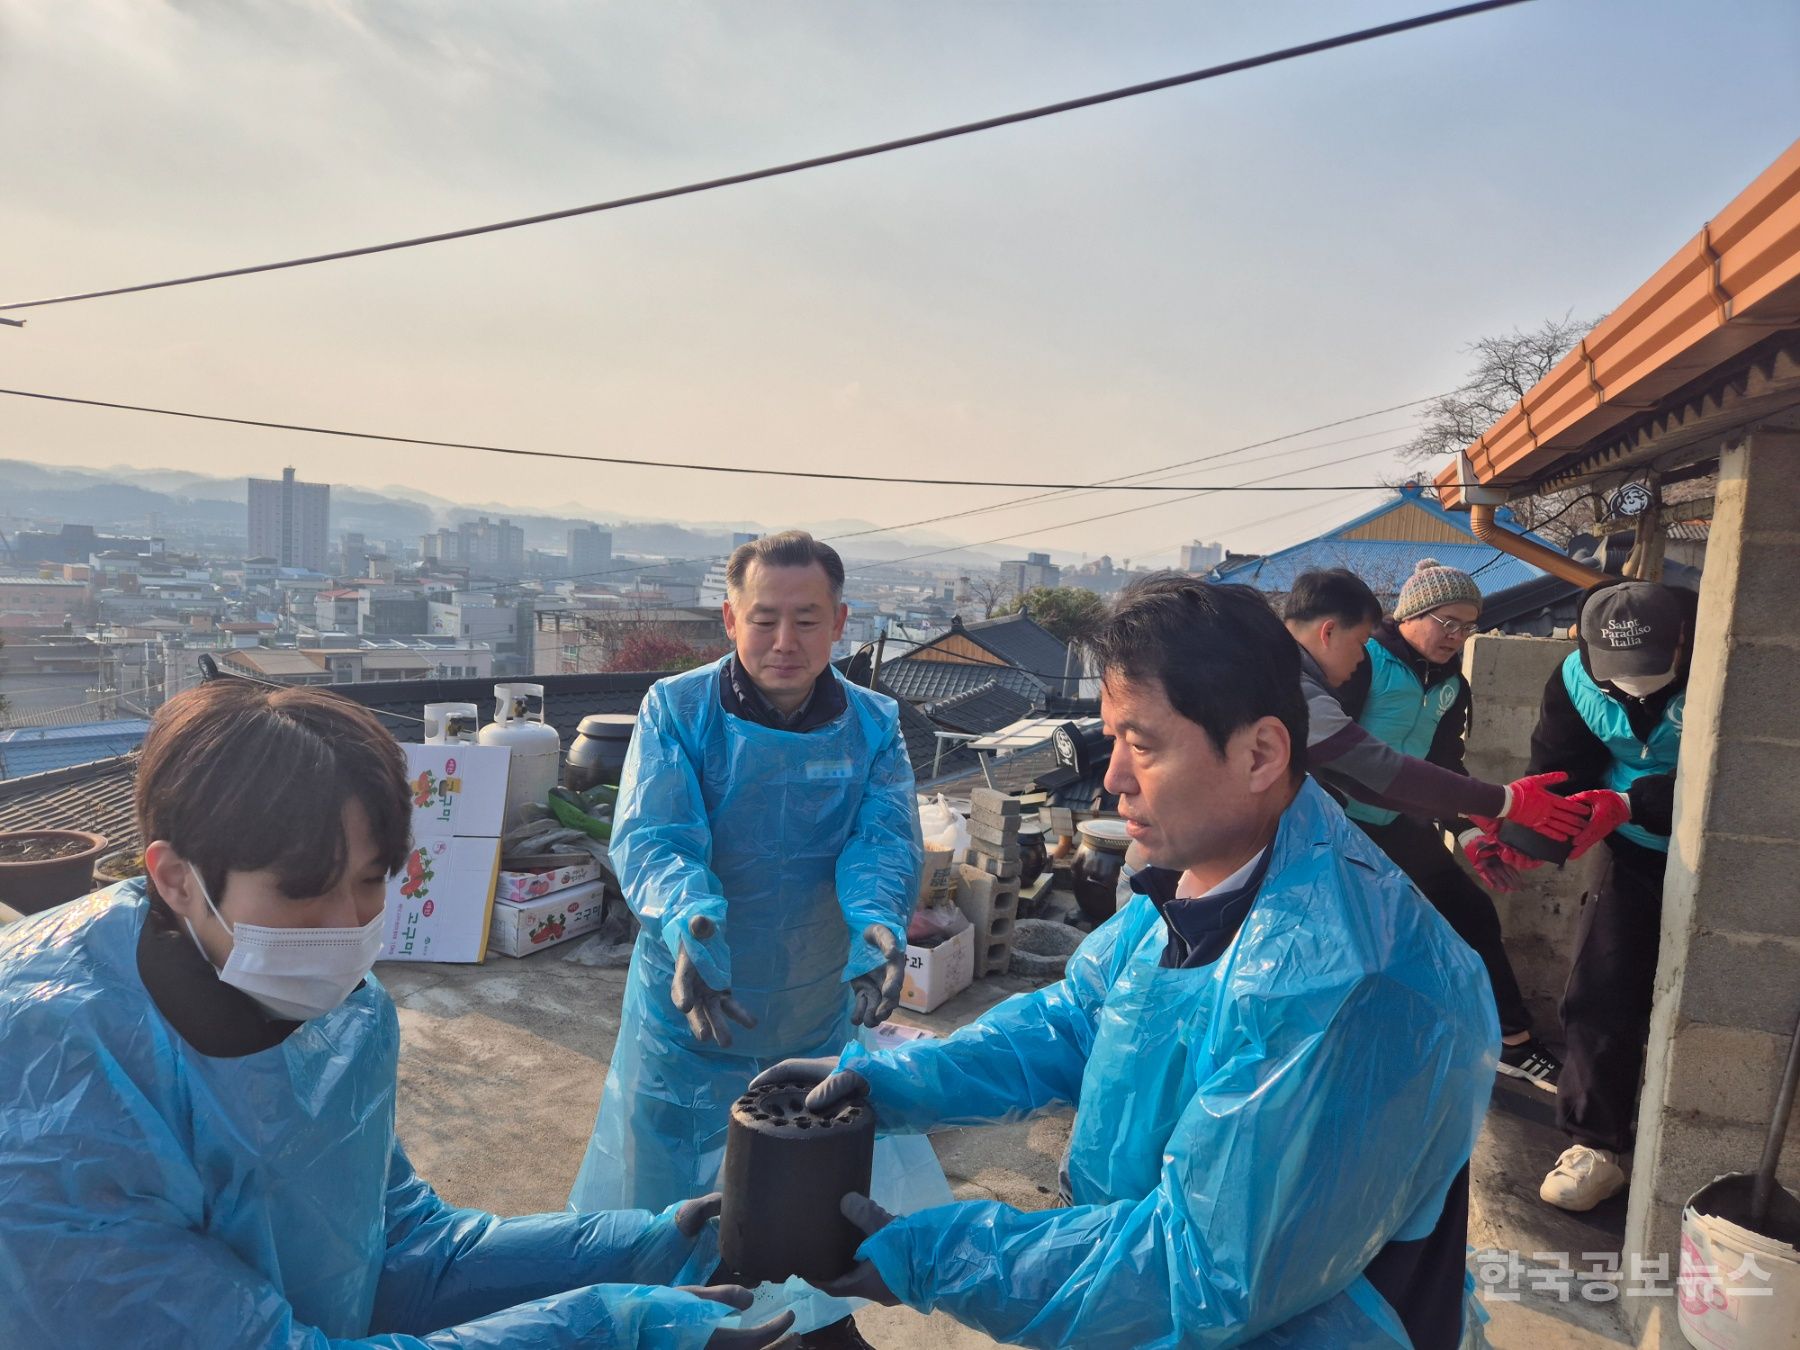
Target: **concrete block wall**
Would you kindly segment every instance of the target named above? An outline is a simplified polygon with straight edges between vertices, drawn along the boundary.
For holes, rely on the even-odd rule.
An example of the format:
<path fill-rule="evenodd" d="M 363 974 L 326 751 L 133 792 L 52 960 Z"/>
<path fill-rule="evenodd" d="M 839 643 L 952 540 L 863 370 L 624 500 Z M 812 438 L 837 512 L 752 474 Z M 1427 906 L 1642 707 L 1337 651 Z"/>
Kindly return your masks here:
<path fill-rule="evenodd" d="M 1722 1172 L 1752 1170 L 1759 1157 L 1779 1071 L 1800 1007 L 1800 672 L 1800 433 L 1759 431 L 1723 452 L 1687 703 L 1653 1015 L 1627 1224 L 1626 1250 L 1651 1255 L 1679 1252 L 1680 1210 L 1690 1193 Z M 1647 1306 L 1627 1309 L 1645 1345 L 1682 1344 L 1668 1300 L 1637 1300 Z M 1800 1130 L 1791 1124 L 1780 1177 L 1800 1190 Z"/>
<path fill-rule="evenodd" d="M 1545 682 L 1576 644 L 1571 640 L 1501 635 L 1477 635 L 1464 648 L 1464 673 L 1472 688 L 1472 715 L 1465 759 L 1469 772 L 1488 781 L 1506 782 L 1525 774 L 1528 765 L 1530 738 L 1536 722 Z M 1580 904 L 1593 859 L 1586 858 L 1565 868 L 1541 867 L 1526 874 L 1526 887 L 1510 894 L 1492 894 L 1502 923 L 1507 951 L 1538 1033 L 1559 1039 L 1557 1008 L 1569 967 Z"/>

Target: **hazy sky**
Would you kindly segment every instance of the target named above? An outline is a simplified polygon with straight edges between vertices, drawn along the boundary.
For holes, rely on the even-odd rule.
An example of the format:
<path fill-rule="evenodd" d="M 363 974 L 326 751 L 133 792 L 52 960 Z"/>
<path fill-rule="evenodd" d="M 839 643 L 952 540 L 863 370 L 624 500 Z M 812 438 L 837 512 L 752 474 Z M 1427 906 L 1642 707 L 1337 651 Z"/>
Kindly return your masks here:
<path fill-rule="evenodd" d="M 0 384 L 28 389 L 417 435 L 652 457 L 942 476 L 1089 481 L 1173 462 L 1451 388 L 1475 335 L 1615 305 L 1800 134 L 1800 7 L 1787 0 L 1540 0 L 1533 4 L 1188 88 L 766 183 L 416 251 L 35 312 L 25 330 L 0 328 Z M 1237 4 L 1051 0 L 568 3 L 389 0 L 0 0 L 0 300 L 26 299 L 379 241 L 648 190 L 1155 78 L 1425 10 L 1428 0 Z M 1019 495 L 916 487 L 867 488 L 518 461 L 196 425 L 1 399 L 0 457 L 271 475 L 290 462 L 312 481 L 419 487 L 461 500 L 723 522 L 905 521 Z M 941 527 L 953 537 L 1144 558 L 1194 536 L 1265 549 L 1300 538 L 1368 501 L 1238 493 L 1050 531 L 1048 526 L 1154 500 L 1099 495 L 981 515 Z M 1240 455 L 1177 481 L 1236 481 L 1403 442 L 1407 418 L 1395 414 L 1314 438 L 1389 433 L 1280 460 Z M 1372 483 L 1395 467 L 1378 457 L 1294 481 Z"/>

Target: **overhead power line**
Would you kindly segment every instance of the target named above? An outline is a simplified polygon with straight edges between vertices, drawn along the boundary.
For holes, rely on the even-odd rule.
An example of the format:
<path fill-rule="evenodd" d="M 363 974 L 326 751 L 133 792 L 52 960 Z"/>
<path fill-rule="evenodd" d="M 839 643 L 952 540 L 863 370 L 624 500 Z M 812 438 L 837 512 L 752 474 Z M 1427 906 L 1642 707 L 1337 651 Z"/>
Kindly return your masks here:
<path fill-rule="evenodd" d="M 1274 488 L 1241 485 L 1082 483 L 1023 482 L 1012 480 L 940 479 L 890 475 L 874 475 L 644 459 L 425 438 L 238 417 L 0 387 L 0 394 L 49 402 L 264 429 L 431 448 L 458 449 L 509 456 L 691 472 L 877 484 L 978 488 L 1021 488 L 1059 490 L 1177 493 L 1196 491 L 1325 491 L 1352 490 L 1370 485 L 1290 485 Z"/>
<path fill-rule="evenodd" d="M 131 285 L 0 304 L 0 310 L 22 310 L 194 284 L 349 259 L 516 229 L 734 186 L 929 144 L 1187 85 L 1419 29 L 1526 2 L 1522 0 L 1484 0 L 1211 66 L 1200 70 L 895 139 L 772 166 L 580 206 L 378 244 Z"/>
<path fill-rule="evenodd" d="M 1150 476 L 1228 457 L 1385 414 L 1433 402 L 1442 394 L 1393 405 L 1217 452 L 1104 481 L 1108 483 L 1117 483 Z M 1027 496 L 923 519 L 836 536 L 833 539 L 852 538 L 937 523 L 1001 510 L 1026 503 L 1064 498 L 1065 493 L 1054 492 Z M 1283 455 L 1304 452 L 1343 442 L 1335 441 L 1278 452 Z M 1390 434 L 1383 432 L 1374 432 L 1367 435 Z M 1346 437 L 1345 441 L 1362 437 Z"/>
<path fill-rule="evenodd" d="M 1065 521 L 1056 524 L 1022 529 L 1004 535 L 926 552 L 885 562 L 873 561 L 858 566 L 893 566 L 991 544 L 1095 522 L 1193 500 L 1211 494 L 1218 490 L 1203 488 L 1184 496 Z M 1306 466 L 1240 487 L 1257 490 L 1274 490 L 1263 485 L 1272 480 L 1363 459 L 1394 453 L 1399 447 L 1389 446 L 1332 461 L 1322 465 Z M 1331 489 L 1344 494 L 1389 487 L 1385 483 Z"/>

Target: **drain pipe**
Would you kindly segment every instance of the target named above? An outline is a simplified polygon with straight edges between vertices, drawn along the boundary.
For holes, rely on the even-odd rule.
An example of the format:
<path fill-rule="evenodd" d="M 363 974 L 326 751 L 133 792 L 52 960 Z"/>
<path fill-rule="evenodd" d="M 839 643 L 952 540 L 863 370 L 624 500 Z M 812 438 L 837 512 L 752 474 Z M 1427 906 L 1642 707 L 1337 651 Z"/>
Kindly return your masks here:
<path fill-rule="evenodd" d="M 1470 532 L 1481 542 L 1524 561 L 1573 585 L 1586 589 L 1606 581 L 1619 579 L 1601 570 L 1586 565 L 1502 527 L 1496 520 L 1496 508 L 1507 500 L 1505 492 L 1480 485 L 1466 455 L 1458 455 L 1458 467 L 1463 499 L 1470 507 Z"/>

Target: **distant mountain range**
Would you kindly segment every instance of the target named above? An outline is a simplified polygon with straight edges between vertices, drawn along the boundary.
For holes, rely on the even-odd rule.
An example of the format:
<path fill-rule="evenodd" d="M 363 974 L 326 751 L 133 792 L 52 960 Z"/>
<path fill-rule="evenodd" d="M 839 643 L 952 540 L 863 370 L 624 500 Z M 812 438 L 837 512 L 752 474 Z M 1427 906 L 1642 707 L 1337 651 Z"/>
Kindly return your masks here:
<path fill-rule="evenodd" d="M 183 527 L 214 535 L 243 535 L 248 480 L 165 469 L 54 467 L 18 460 L 0 460 L 0 529 L 54 529 L 62 522 L 90 524 L 102 532 L 136 537 L 148 533 L 153 515 L 165 535 Z M 735 523 L 600 519 L 569 503 L 567 517 L 499 503 L 464 504 L 411 488 L 391 485 L 375 490 L 333 484 L 331 499 L 331 532 L 360 531 L 374 541 L 396 539 L 414 543 L 422 534 L 476 515 L 505 516 L 524 530 L 527 547 L 562 552 L 570 527 L 595 522 L 612 531 L 615 552 L 670 557 L 714 555 L 725 551 L 735 530 L 767 527 Z M 856 557 L 875 560 L 903 557 L 932 549 L 954 547 L 957 541 L 933 532 L 860 537 L 852 546 Z M 808 523 L 806 527 L 824 538 L 873 528 L 867 520 L 843 519 Z M 942 565 L 991 563 L 1001 556 L 991 550 L 967 549 L 943 556 Z"/>

